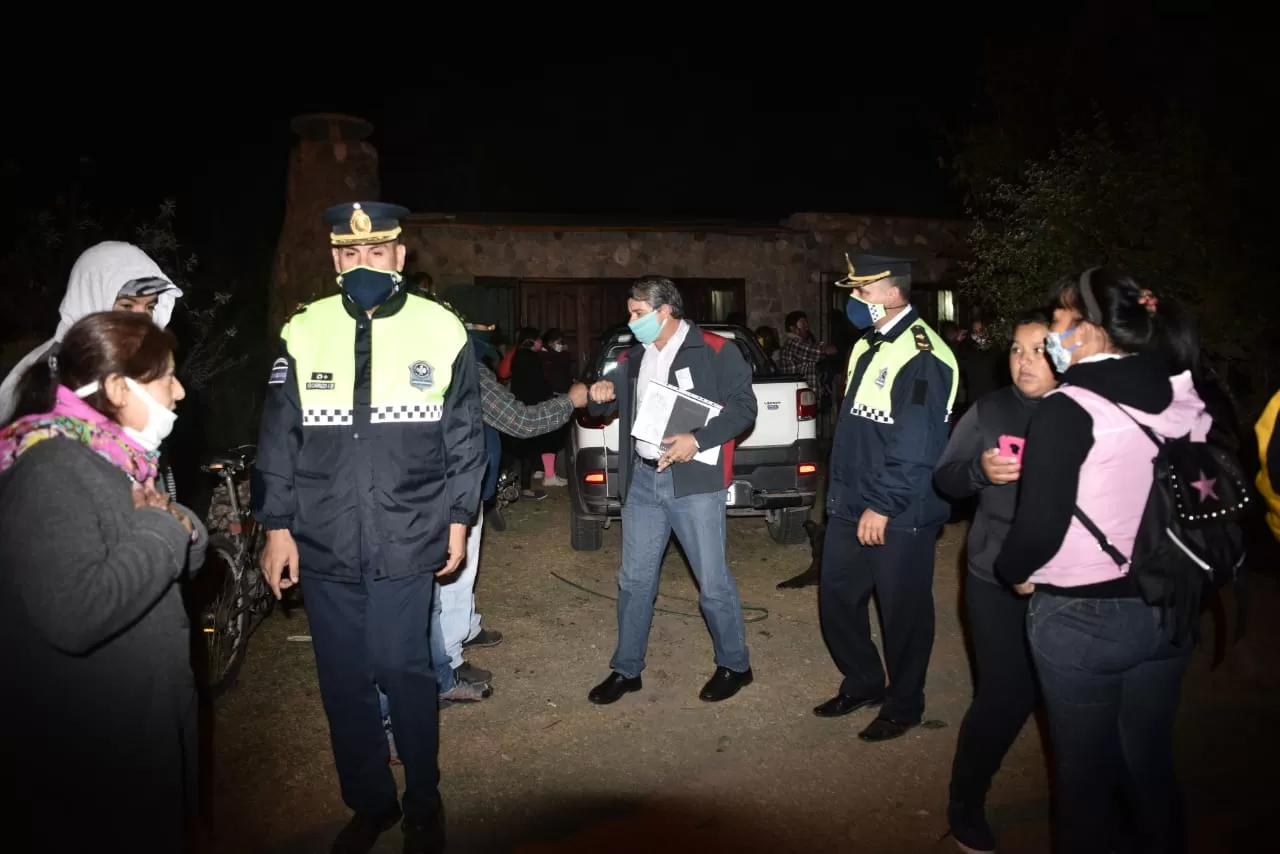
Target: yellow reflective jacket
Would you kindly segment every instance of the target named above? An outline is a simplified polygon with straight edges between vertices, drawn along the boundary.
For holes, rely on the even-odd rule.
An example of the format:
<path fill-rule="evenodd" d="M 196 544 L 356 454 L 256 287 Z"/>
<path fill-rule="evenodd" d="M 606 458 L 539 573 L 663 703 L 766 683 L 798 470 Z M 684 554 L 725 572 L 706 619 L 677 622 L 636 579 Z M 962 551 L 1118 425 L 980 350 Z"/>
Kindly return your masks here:
<path fill-rule="evenodd" d="M 1260 470 L 1256 480 L 1256 484 L 1267 506 L 1267 523 L 1276 539 L 1280 542 L 1280 494 L 1276 493 L 1280 486 L 1280 434 L 1276 430 L 1277 417 L 1280 412 L 1280 390 L 1270 400 L 1255 426 L 1255 430 L 1259 444 Z"/>

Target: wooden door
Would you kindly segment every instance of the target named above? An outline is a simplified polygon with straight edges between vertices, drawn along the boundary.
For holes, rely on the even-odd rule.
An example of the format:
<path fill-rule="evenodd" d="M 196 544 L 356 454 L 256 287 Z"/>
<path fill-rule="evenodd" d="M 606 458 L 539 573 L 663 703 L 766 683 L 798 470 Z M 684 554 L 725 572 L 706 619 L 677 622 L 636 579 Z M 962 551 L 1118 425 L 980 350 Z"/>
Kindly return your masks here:
<path fill-rule="evenodd" d="M 567 349 L 573 358 L 574 375 L 579 376 L 585 371 L 601 342 L 604 332 L 610 328 L 626 321 L 626 293 L 631 280 L 561 279 L 522 279 L 519 286 L 521 311 L 518 325 L 536 327 L 541 333 L 553 327 L 562 331 Z"/>

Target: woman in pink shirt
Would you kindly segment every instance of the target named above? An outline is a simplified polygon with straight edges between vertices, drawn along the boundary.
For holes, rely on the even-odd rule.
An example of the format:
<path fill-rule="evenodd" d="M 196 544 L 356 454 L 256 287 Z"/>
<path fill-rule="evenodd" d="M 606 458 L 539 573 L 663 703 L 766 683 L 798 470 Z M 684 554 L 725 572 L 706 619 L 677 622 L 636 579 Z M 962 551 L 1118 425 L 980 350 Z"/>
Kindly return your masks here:
<path fill-rule="evenodd" d="M 1078 505 L 1125 555 L 1130 556 L 1152 481 L 1155 446 L 1134 419 L 1162 437 L 1205 438 L 1211 422 L 1193 379 L 1198 350 L 1193 329 L 1174 305 L 1108 269 L 1096 269 L 1057 285 L 1054 318 L 1046 348 L 1063 384 L 1044 398 L 1030 423 L 1023 460 L 1019 501 L 1011 530 L 995 566 L 998 575 L 1022 594 L 1032 594 L 1027 616 L 1028 638 L 1048 713 L 1055 757 L 1056 838 L 1059 854 L 1112 851 L 1113 813 L 1123 783 L 1131 799 L 1135 834 L 1147 852 L 1185 852 L 1185 816 L 1173 768 L 1173 732 L 1182 681 L 1194 640 L 1141 599 L 1131 578 L 1104 553 L 1073 513 Z"/>

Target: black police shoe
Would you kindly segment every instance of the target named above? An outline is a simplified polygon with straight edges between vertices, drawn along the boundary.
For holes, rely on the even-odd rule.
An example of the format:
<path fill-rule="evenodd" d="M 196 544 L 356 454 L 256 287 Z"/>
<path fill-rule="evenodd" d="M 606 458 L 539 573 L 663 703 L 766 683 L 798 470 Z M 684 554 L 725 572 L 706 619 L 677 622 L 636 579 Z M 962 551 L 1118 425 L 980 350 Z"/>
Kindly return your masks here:
<path fill-rule="evenodd" d="M 403 854 L 442 854 L 445 850 L 446 837 L 444 816 L 442 811 L 432 820 L 425 822 L 419 822 L 406 817 L 402 825 L 404 839 L 403 846 Z"/>
<path fill-rule="evenodd" d="M 330 854 L 367 854 L 372 850 L 380 836 L 401 820 L 401 808 L 397 804 L 386 812 L 379 815 L 370 815 L 362 813 L 356 813 L 338 835 L 330 850 Z"/>

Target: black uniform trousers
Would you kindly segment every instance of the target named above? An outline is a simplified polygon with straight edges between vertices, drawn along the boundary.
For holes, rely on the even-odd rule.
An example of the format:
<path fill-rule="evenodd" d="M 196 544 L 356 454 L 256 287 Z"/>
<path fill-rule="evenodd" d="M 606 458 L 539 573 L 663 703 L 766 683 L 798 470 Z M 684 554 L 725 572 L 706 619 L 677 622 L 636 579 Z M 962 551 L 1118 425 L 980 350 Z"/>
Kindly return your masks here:
<path fill-rule="evenodd" d="M 366 573 L 359 583 L 345 583 L 305 577 L 302 584 L 316 659 L 321 698 L 328 719 L 335 762 L 344 802 L 357 813 L 381 815 L 397 804 L 397 786 L 389 764 L 389 753 L 376 685 L 387 695 L 395 728 L 396 747 L 405 772 L 404 814 L 421 823 L 433 820 L 440 810 L 438 751 L 438 692 L 429 643 L 434 575 L 425 573 L 405 579 L 374 579 Z"/>
<path fill-rule="evenodd" d="M 924 709 L 924 685 L 933 645 L 935 628 L 932 588 L 938 526 L 912 529 L 887 528 L 884 545 L 865 547 L 857 540 L 857 521 L 831 516 L 826 531 L 819 594 L 820 619 L 824 637 L 834 661 L 844 677 L 839 693 L 857 698 L 885 697 L 879 715 L 908 726 L 921 722 Z M 887 693 L 885 668 L 871 638 L 869 604 L 873 590 L 876 594 L 883 625 L 884 660 L 888 670 Z"/>

